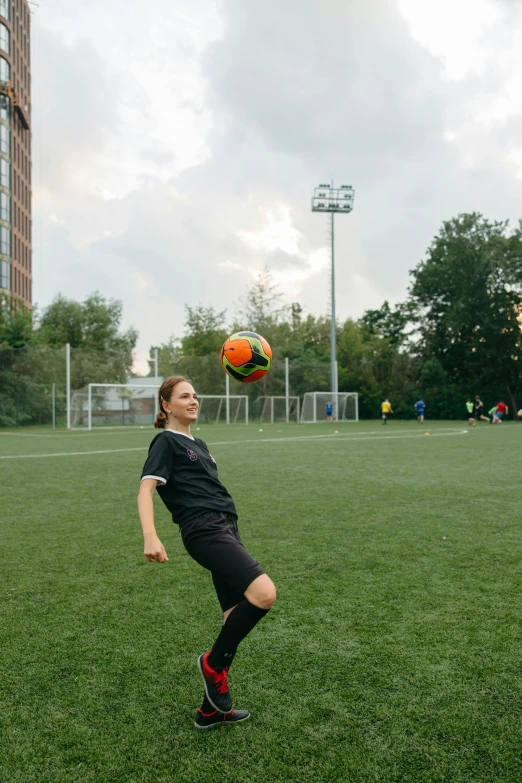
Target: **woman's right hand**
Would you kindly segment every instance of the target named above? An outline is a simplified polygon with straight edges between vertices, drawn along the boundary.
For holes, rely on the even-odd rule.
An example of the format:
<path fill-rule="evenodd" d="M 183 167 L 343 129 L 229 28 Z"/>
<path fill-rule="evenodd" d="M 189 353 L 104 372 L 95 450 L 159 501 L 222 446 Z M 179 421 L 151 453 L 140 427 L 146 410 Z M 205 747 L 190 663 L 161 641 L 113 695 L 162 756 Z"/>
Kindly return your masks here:
<path fill-rule="evenodd" d="M 162 543 L 158 537 L 156 536 L 145 539 L 144 550 L 144 557 L 150 562 L 168 562 L 169 559 Z"/>

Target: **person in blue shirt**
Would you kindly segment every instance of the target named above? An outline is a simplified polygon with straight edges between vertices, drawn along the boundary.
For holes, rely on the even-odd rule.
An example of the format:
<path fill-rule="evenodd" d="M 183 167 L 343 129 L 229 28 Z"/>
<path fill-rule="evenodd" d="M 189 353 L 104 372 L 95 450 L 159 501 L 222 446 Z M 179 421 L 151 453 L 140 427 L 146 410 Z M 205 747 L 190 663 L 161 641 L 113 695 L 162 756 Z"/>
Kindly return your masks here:
<path fill-rule="evenodd" d="M 328 422 L 332 422 L 333 410 L 333 402 L 329 401 L 325 403 L 326 414 L 326 418 Z"/>
<path fill-rule="evenodd" d="M 423 424 L 424 420 L 424 416 L 425 406 L 426 408 L 424 401 L 421 399 L 415 403 L 414 407 L 417 413 L 418 422 Z"/>

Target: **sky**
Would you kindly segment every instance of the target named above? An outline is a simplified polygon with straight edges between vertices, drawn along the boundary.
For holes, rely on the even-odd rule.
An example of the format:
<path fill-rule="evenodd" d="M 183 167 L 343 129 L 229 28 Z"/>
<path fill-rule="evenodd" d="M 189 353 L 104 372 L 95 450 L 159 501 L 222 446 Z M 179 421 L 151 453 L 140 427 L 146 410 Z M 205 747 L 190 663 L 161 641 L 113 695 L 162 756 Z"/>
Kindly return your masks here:
<path fill-rule="evenodd" d="M 32 6 L 33 146 L 33 296 L 41 311 L 59 294 L 81 300 L 96 290 L 123 303 L 123 328 L 134 326 L 139 332 L 135 370 L 145 372 L 149 348 L 183 334 L 184 306 L 211 305 L 232 317 L 261 269 L 268 267 L 286 302 L 299 302 L 315 316 L 329 311 L 329 216 L 310 212 L 313 188 L 324 181 L 355 188 L 354 212 L 336 217 L 336 307 L 338 318 L 357 318 L 367 309 L 404 300 L 411 270 L 420 262 L 443 221 L 463 212 L 479 211 L 490 219 L 517 222 L 522 216 L 522 8 L 518 0 L 206 0 L 90 1 L 41 0 Z"/>

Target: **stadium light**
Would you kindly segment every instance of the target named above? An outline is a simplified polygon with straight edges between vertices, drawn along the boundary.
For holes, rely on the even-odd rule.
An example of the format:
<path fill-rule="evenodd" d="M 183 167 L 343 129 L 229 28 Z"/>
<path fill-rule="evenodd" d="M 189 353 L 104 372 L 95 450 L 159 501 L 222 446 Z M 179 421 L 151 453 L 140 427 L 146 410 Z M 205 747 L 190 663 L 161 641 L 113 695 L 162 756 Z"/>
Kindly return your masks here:
<path fill-rule="evenodd" d="M 335 188 L 333 184 L 322 184 L 315 188 L 312 200 L 312 212 L 329 212 L 331 216 L 331 333 L 330 337 L 331 349 L 331 390 L 335 398 L 335 404 L 336 420 L 338 416 L 337 405 L 338 381 L 336 350 L 336 323 L 335 298 L 334 238 L 334 217 L 335 213 L 347 214 L 353 210 L 354 192 L 353 186 L 343 185 L 339 188 Z"/>

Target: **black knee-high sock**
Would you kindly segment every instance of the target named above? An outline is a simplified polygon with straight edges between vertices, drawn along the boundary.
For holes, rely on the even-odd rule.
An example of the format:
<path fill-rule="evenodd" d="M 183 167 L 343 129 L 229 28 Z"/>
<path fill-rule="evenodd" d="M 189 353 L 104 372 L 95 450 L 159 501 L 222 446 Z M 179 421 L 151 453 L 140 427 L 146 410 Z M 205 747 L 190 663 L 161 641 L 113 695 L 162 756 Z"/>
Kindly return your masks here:
<path fill-rule="evenodd" d="M 252 604 L 245 598 L 237 605 L 229 615 L 220 632 L 213 646 L 208 662 L 213 669 L 220 670 L 230 665 L 239 644 L 255 626 L 267 613 L 269 609 L 262 609 Z"/>

